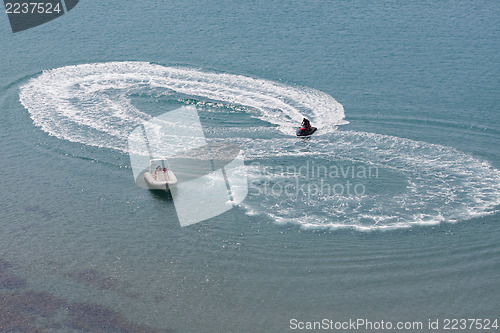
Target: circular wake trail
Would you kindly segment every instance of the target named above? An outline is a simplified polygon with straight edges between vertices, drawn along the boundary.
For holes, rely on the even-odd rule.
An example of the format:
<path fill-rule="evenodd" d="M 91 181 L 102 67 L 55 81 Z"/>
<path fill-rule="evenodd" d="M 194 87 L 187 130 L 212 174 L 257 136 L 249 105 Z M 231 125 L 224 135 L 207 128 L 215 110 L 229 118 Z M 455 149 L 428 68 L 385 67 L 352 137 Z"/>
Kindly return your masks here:
<path fill-rule="evenodd" d="M 304 228 L 319 229 L 350 228 L 365 230 L 403 228 L 418 224 L 436 224 L 444 221 L 453 222 L 494 213 L 500 203 L 500 172 L 487 162 L 452 148 L 390 136 L 355 131 L 335 131 L 336 126 L 345 124 L 343 107 L 330 95 L 310 88 L 288 86 L 280 83 L 238 75 L 210 72 L 191 68 L 163 66 L 144 62 L 113 62 L 70 66 L 48 70 L 30 80 L 20 88 L 20 101 L 29 112 L 34 124 L 51 135 L 61 139 L 93 146 L 115 149 L 127 153 L 127 137 L 137 126 L 151 120 L 152 116 L 136 108 L 131 101 L 131 95 L 160 96 L 178 96 L 177 100 L 193 100 L 203 102 L 220 102 L 230 108 L 247 111 L 252 116 L 271 124 L 284 134 L 294 134 L 293 130 L 305 115 L 320 129 L 308 149 L 295 138 L 273 139 L 275 129 L 265 131 L 268 138 L 245 138 L 243 128 L 219 128 L 207 129 L 215 133 L 231 133 L 231 139 L 240 145 L 248 164 L 259 161 L 261 169 L 249 165 L 248 174 L 250 193 L 243 205 L 249 214 L 265 214 L 277 223 L 294 223 Z M 376 167 L 388 173 L 383 180 L 391 184 L 382 184 L 370 179 L 366 182 L 376 190 L 358 195 L 332 192 L 297 192 L 291 195 L 277 195 L 262 192 L 263 184 L 297 187 L 299 180 L 311 185 L 320 180 L 298 174 L 262 173 L 262 166 L 286 166 L 308 160 L 326 166 L 338 164 L 361 164 Z"/>
<path fill-rule="evenodd" d="M 292 223 L 307 229 L 327 229 L 350 228 L 364 231 L 405 228 L 415 225 L 432 225 L 444 222 L 455 222 L 494 213 L 500 203 L 500 171 L 488 163 L 453 148 L 391 136 L 353 131 L 337 131 L 315 139 L 313 149 L 307 150 L 294 139 L 282 140 L 243 140 L 242 145 L 246 147 L 246 159 L 253 161 L 249 169 L 250 194 L 244 204 L 250 214 L 265 214 L 278 223 Z M 366 182 L 368 168 L 374 170 L 371 181 L 382 190 L 368 190 L 364 193 L 348 195 L 334 190 L 338 184 L 343 192 L 349 180 L 353 188 L 356 183 Z M 356 171 L 354 178 L 328 177 L 340 167 L 347 167 L 349 177 L 353 167 Z M 289 169 L 275 168 L 281 164 Z M 390 175 L 379 176 L 378 171 Z M 364 171 L 358 180 L 359 170 Z"/>
<path fill-rule="evenodd" d="M 20 89 L 20 101 L 28 110 L 35 124 L 51 135 L 70 141 L 101 147 L 116 149 L 126 152 L 126 142 L 128 134 L 137 126 L 152 117 L 133 106 L 129 98 L 131 94 L 144 92 L 159 91 L 164 94 L 174 93 L 223 102 L 228 104 L 245 106 L 253 111 L 258 118 L 277 126 L 281 132 L 291 134 L 304 115 L 319 120 L 320 128 L 327 130 L 345 122 L 343 106 L 329 95 L 316 90 L 300 87 L 291 87 L 280 83 L 238 75 L 208 72 L 190 68 L 169 67 L 143 62 L 113 62 L 69 66 L 45 71 L 37 77 L 32 79 Z"/>

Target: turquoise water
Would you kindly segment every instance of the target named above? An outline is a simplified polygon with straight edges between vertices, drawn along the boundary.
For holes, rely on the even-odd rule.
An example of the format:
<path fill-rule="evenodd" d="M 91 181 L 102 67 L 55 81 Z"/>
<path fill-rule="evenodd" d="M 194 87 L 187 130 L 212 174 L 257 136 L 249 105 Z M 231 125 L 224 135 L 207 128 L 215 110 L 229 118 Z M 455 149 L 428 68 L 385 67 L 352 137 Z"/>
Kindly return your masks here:
<path fill-rule="evenodd" d="M 498 318 L 498 307 L 500 170 L 499 71 L 500 32 L 497 24 L 500 10 L 498 2 L 309 2 L 110 2 L 100 3 L 83 2 L 61 18 L 21 33 L 11 34 L 6 15 L 0 15 L 1 74 L 0 87 L 1 156 L 0 273 L 1 312 L 20 312 L 19 325 L 35 324 L 51 332 L 71 332 L 85 329 L 78 320 L 96 323 L 93 330 L 111 332 L 135 325 L 178 332 L 289 332 L 291 318 L 309 322 L 326 318 L 342 321 L 359 318 L 393 321 L 457 318 Z M 127 148 L 127 136 L 141 121 L 185 105 L 196 105 L 207 138 L 228 140 L 241 147 L 248 170 L 249 195 L 242 204 L 220 216 L 181 229 L 173 202 L 167 197 L 135 186 Z M 29 313 L 10 298 L 25 299 L 36 290 L 39 302 L 56 311 Z M 309 140 L 297 140 L 292 133 L 304 115 L 319 129 Z M 360 191 L 350 195 L 346 193 L 348 181 Z M 305 189 L 287 195 L 278 189 Z M 331 192 L 317 190 L 326 183 Z"/>

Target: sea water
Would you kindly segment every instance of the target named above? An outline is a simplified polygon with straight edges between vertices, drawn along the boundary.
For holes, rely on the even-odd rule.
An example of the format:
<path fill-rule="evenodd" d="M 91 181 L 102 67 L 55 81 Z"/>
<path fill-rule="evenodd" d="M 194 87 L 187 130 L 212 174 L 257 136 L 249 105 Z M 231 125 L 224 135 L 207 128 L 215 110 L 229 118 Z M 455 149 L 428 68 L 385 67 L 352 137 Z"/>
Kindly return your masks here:
<path fill-rule="evenodd" d="M 0 99 L 2 188 L 0 222 L 0 286 L 5 294 L 26 296 L 28 291 L 45 292 L 64 303 L 55 315 L 38 318 L 35 324 L 63 332 L 79 329 L 74 317 L 114 319 L 128 325 L 140 325 L 179 332 L 280 332 L 290 330 L 290 320 L 309 321 L 365 318 L 374 321 L 422 321 L 435 320 L 498 317 L 498 206 L 500 202 L 500 126 L 498 109 L 499 39 L 498 21 L 500 6 L 494 2 L 460 1 L 451 3 L 345 2 L 176 2 L 152 1 L 139 3 L 111 1 L 104 3 L 83 2 L 59 19 L 21 33 L 11 33 L 5 14 L 0 20 L 1 66 Z M 131 131 L 143 122 L 187 104 L 196 106 L 207 139 L 230 141 L 240 147 L 245 160 L 249 194 L 240 205 L 216 217 L 182 229 L 171 198 L 135 186 L 126 141 Z M 298 140 L 293 133 L 304 116 L 319 130 L 310 139 Z M 102 323 L 103 331 L 113 330 Z"/>

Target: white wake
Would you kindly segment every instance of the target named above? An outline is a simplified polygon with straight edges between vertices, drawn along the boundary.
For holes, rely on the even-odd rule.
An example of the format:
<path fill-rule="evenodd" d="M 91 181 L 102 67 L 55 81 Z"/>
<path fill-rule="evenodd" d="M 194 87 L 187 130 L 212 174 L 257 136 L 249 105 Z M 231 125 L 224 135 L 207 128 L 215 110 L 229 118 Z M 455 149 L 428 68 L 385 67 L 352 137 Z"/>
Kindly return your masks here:
<path fill-rule="evenodd" d="M 390 136 L 350 131 L 335 131 L 336 126 L 345 124 L 343 107 L 330 95 L 310 88 L 290 86 L 281 83 L 239 75 L 211 72 L 191 68 L 163 66 L 144 62 L 113 62 L 70 66 L 48 70 L 30 80 L 20 88 L 20 100 L 29 112 L 34 124 L 51 135 L 61 139 L 93 146 L 115 149 L 127 153 L 127 138 L 134 128 L 153 117 L 131 104 L 131 94 L 177 95 L 203 102 L 220 102 L 224 105 L 240 107 L 253 116 L 274 126 L 265 127 L 265 138 L 244 138 L 245 129 L 227 127 L 206 130 L 236 140 L 248 161 L 271 161 L 274 166 L 289 164 L 293 161 L 320 160 L 328 164 L 337 161 L 353 161 L 389 170 L 404 179 L 405 187 L 403 193 L 365 193 L 359 196 L 349 196 L 332 193 L 310 196 L 305 195 L 277 196 L 261 194 L 249 195 L 243 205 L 248 213 L 265 214 L 278 223 L 295 223 L 304 228 L 320 229 L 345 227 L 365 230 L 407 227 L 416 224 L 435 224 L 443 221 L 452 222 L 493 213 L 500 202 L 500 172 L 487 162 L 452 148 Z M 293 134 L 293 130 L 304 116 L 309 117 L 319 130 L 309 149 L 297 144 L 297 139 L 280 136 L 279 140 L 273 139 L 278 133 Z M 251 186 L 259 186 L 270 180 L 272 184 L 289 185 L 298 178 L 269 174 L 263 175 L 250 168 L 249 181 Z M 378 184 L 383 189 L 392 187 Z"/>
<path fill-rule="evenodd" d="M 31 80 L 20 89 L 20 101 L 28 110 L 35 125 L 40 127 L 46 132 L 61 139 L 96 146 L 121 150 L 126 152 L 126 140 L 129 133 L 138 125 L 152 117 L 132 105 L 129 95 L 154 89 L 163 91 L 167 94 L 172 92 L 251 108 L 257 117 L 274 125 L 284 133 L 293 133 L 293 128 L 306 116 L 310 117 L 320 129 L 329 130 L 337 125 L 345 123 L 343 106 L 329 95 L 313 89 L 301 87 L 292 87 L 272 81 L 231 74 L 208 72 L 190 68 L 169 67 L 143 62 L 110 62 L 63 67 L 45 71 L 39 76 Z"/>

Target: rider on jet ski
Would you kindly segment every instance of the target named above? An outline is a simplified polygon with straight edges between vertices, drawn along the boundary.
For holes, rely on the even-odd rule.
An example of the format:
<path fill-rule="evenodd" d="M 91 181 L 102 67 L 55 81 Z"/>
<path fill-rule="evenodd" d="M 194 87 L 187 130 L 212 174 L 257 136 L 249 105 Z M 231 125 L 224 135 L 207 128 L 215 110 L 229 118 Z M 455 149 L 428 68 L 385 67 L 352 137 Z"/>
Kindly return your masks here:
<path fill-rule="evenodd" d="M 303 118 L 300 129 L 297 131 L 296 135 L 299 137 L 308 137 L 314 133 L 317 129 L 316 127 L 312 127 L 309 120 L 307 118 Z"/>
<path fill-rule="evenodd" d="M 304 117 L 301 125 L 301 128 L 299 129 L 309 131 L 311 129 L 311 125 L 309 120 L 305 118 Z"/>

